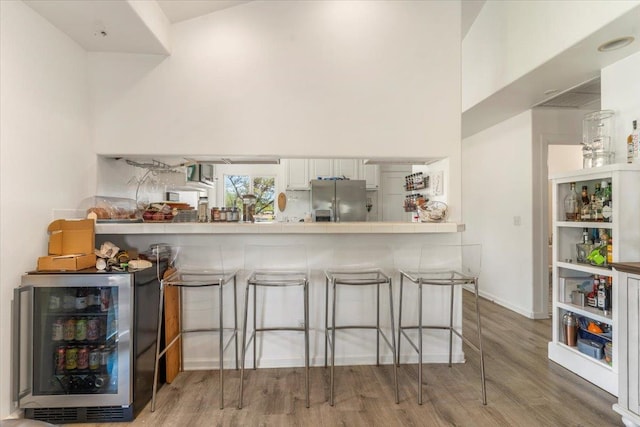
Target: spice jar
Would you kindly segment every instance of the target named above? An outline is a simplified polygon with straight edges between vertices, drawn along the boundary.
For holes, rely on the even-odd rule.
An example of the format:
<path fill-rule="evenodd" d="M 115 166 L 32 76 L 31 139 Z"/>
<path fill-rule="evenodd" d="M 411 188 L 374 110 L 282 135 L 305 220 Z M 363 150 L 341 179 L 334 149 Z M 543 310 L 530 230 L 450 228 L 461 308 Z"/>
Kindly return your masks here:
<path fill-rule="evenodd" d="M 220 221 L 220 213 L 219 208 L 215 207 L 214 206 L 211 210 L 211 219 L 213 222 L 217 222 Z"/>

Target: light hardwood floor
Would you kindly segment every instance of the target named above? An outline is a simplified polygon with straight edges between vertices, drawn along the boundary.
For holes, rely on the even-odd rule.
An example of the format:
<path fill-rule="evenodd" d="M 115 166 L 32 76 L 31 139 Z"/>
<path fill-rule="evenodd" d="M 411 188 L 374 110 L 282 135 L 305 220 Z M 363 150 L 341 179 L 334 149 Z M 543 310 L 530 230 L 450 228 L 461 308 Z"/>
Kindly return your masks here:
<path fill-rule="evenodd" d="M 399 369 L 400 403 L 395 405 L 392 392 L 392 366 L 352 366 L 336 368 L 336 391 L 334 408 L 328 405 L 329 370 L 320 367 L 311 369 L 311 408 L 305 408 L 303 369 L 262 369 L 248 372 L 245 385 L 244 409 L 236 409 L 239 371 L 229 370 L 225 377 L 225 410 L 218 410 L 218 373 L 207 371 L 181 372 L 172 384 L 164 386 L 159 392 L 156 411 L 151 413 L 148 404 L 130 425 L 141 426 L 186 426 L 190 427 L 229 426 L 521 426 L 622 426 L 619 416 L 610 409 L 616 398 L 547 359 L 547 343 L 551 337 L 550 320 L 530 320 L 483 299 L 481 306 L 484 340 L 488 406 L 482 406 L 480 397 L 479 359 L 474 351 L 466 349 L 467 362 L 449 368 L 444 364 L 425 364 L 424 405 L 418 406 L 416 398 L 416 365 L 404 365 Z M 473 338 L 475 329 L 472 294 L 464 292 L 464 333 Z M 122 423 L 107 424 L 84 424 L 84 426 L 119 427 Z"/>

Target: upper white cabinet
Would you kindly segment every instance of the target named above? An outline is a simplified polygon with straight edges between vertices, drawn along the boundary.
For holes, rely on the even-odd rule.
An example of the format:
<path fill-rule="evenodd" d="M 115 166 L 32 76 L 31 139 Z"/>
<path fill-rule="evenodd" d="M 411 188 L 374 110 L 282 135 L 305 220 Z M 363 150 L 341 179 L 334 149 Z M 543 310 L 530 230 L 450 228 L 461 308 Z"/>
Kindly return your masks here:
<path fill-rule="evenodd" d="M 341 177 L 343 176 L 349 179 L 362 179 L 362 160 L 356 159 L 311 159 L 310 162 L 311 178 L 316 179 L 319 177 Z"/>
<path fill-rule="evenodd" d="M 288 159 L 282 161 L 285 163 L 286 183 L 286 188 L 289 190 L 307 190 L 310 188 L 309 161 L 308 159 Z"/>
<path fill-rule="evenodd" d="M 309 189 L 310 187 L 309 181 L 314 179 L 332 177 L 344 177 L 354 180 L 358 179 L 365 180 L 367 189 L 378 189 L 380 184 L 380 171 L 378 165 L 365 165 L 361 159 L 287 159 L 282 161 L 286 166 L 287 188 L 292 190 Z"/>
<path fill-rule="evenodd" d="M 362 178 L 366 180 L 366 185 L 367 189 L 378 189 L 380 184 L 380 174 L 379 165 L 362 164 Z"/>
<path fill-rule="evenodd" d="M 335 176 L 334 167 L 334 160 L 330 159 L 310 159 L 310 167 L 311 173 L 310 175 L 312 179 L 316 179 L 320 177 L 324 178 L 327 177 L 331 177 Z"/>
<path fill-rule="evenodd" d="M 349 179 L 361 179 L 360 168 L 362 161 L 357 159 L 338 159 L 333 161 L 334 163 L 334 175 L 342 177 L 343 176 Z"/>

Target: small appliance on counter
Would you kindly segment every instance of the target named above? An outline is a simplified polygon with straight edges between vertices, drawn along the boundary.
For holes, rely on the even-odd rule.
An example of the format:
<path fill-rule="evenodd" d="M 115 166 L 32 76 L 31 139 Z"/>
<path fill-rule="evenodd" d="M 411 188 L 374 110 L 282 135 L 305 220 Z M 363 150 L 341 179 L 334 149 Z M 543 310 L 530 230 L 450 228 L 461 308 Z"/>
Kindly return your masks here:
<path fill-rule="evenodd" d="M 327 209 L 318 209 L 316 210 L 315 211 L 315 221 L 318 222 L 331 222 L 331 210 Z"/>

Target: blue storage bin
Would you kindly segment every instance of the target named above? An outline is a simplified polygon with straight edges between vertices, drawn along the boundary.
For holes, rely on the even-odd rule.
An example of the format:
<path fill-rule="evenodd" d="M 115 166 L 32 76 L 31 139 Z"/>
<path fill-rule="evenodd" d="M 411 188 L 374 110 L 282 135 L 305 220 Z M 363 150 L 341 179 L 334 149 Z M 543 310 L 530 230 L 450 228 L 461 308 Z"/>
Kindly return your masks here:
<path fill-rule="evenodd" d="M 584 339 L 578 339 L 578 350 L 583 353 L 598 360 L 603 358 L 603 350 L 604 344 L 595 341 Z"/>

